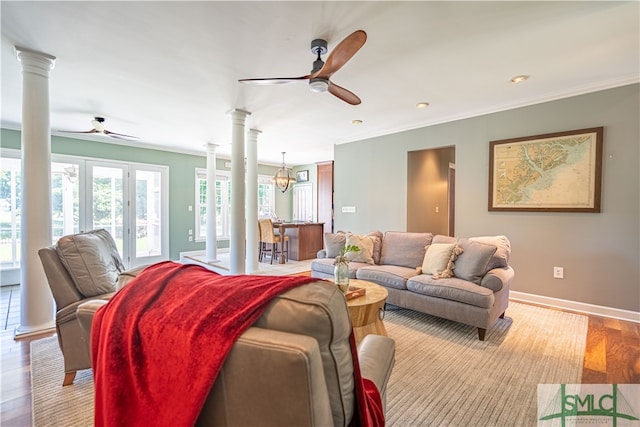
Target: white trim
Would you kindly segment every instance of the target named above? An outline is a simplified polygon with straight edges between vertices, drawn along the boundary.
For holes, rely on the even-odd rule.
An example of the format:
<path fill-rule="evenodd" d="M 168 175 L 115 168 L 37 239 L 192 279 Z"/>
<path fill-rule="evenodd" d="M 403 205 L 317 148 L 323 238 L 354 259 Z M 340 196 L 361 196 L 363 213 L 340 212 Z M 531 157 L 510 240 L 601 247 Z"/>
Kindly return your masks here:
<path fill-rule="evenodd" d="M 636 323 L 640 323 L 640 312 L 633 311 L 573 301 L 520 292 L 514 291 L 510 291 L 510 299 L 514 301 L 529 303 L 533 303 L 550 307 L 565 309 L 586 314 L 618 319 Z"/>

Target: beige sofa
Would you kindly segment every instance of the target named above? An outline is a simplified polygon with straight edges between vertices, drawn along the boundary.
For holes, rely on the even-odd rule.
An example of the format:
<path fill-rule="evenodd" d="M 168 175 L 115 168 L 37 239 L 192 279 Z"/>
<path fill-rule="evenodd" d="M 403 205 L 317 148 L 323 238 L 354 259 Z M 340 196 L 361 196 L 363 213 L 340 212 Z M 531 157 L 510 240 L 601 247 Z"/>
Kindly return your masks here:
<path fill-rule="evenodd" d="M 325 281 L 317 281 L 290 290 L 277 297 L 253 326 L 242 334 L 227 357 L 209 395 L 196 425 L 237 426 L 348 426 L 354 414 L 354 390 L 353 367 L 349 337 L 352 329 L 344 297 L 335 286 Z M 384 410 L 387 385 L 395 360 L 395 343 L 391 338 L 368 334 L 358 346 L 358 357 L 362 375 L 375 383 L 380 392 Z M 95 300 L 84 303 L 78 309 L 79 323 L 88 341 L 94 312 L 108 301 Z"/>
<path fill-rule="evenodd" d="M 478 331 L 479 340 L 484 340 L 487 331 L 499 317 L 503 317 L 508 304 L 510 286 L 515 274 L 513 269 L 508 263 L 512 247 L 506 236 L 488 236 L 469 238 L 456 238 L 428 233 L 419 233 L 388 231 L 383 234 L 378 231 L 362 236 L 354 236 L 347 233 L 326 233 L 325 238 L 325 247 L 311 263 L 311 276 L 318 278 L 333 278 L 333 259 L 342 245 L 365 240 L 370 240 L 372 244 L 367 243 L 372 249 L 370 258 L 366 247 L 349 263 L 350 277 L 370 281 L 385 287 L 389 293 L 386 303 L 474 326 Z M 423 272 L 422 267 L 431 267 L 432 257 L 426 257 L 428 247 L 430 255 L 451 247 L 462 249 L 462 253 L 450 259 L 450 277 L 439 277 L 435 271 Z"/>

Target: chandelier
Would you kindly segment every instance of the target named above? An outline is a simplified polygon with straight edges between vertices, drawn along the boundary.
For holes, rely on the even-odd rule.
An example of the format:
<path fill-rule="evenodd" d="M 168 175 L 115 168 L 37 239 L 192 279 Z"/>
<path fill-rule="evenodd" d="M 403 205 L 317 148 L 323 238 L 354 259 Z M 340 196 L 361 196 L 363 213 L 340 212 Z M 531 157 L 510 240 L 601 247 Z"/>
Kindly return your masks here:
<path fill-rule="evenodd" d="M 295 178 L 293 177 L 290 169 L 286 165 L 284 159 L 285 152 L 282 152 L 282 163 L 276 174 L 273 178 L 273 180 L 278 189 L 283 193 L 287 190 L 292 182 L 295 182 Z"/>

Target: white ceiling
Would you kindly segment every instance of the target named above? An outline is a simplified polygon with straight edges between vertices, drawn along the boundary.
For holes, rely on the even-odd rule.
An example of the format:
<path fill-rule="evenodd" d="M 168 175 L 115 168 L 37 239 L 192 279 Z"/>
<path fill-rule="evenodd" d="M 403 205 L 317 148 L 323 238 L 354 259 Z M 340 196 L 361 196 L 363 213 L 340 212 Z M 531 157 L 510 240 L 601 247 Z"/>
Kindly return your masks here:
<path fill-rule="evenodd" d="M 259 129 L 258 160 L 278 164 L 284 150 L 289 166 L 333 159 L 333 145 L 578 94 L 639 82 L 639 2 L 477 2 L 93 2 L 33 2 L 1 1 L 2 38 L 2 71 L 1 126 L 19 129 L 21 120 L 21 67 L 14 54 L 15 44 L 58 57 L 50 78 L 51 124 L 54 135 L 61 130 L 90 130 L 92 116 L 105 116 L 107 130 L 141 137 L 131 144 L 205 154 L 207 142 L 219 144 L 219 156 L 230 155 L 231 120 L 227 112 L 236 108 L 250 111 L 246 127 Z M 304 83 L 272 86 L 249 86 L 237 82 L 242 78 L 302 76 L 309 73 L 315 58 L 309 49 L 312 38 L 326 38 L 330 51 L 339 41 L 358 28 L 368 33 L 367 43 L 331 80 L 360 96 L 363 104 L 352 106 L 327 93 L 311 93 Z M 512 84 L 509 79 L 520 74 L 532 75 L 525 83 Z M 415 109 L 416 102 L 430 102 L 429 108 Z M 94 139 L 110 142 L 119 142 L 98 134 Z M 350 124 L 356 118 L 364 121 L 361 125 Z"/>

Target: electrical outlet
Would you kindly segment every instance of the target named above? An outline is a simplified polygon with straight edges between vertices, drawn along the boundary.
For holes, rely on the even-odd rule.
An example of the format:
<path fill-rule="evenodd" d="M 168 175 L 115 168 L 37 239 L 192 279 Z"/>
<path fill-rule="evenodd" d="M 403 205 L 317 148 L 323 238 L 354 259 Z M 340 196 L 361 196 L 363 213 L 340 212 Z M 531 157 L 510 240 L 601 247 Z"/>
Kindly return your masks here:
<path fill-rule="evenodd" d="M 189 242 L 193 241 L 193 236 L 189 236 L 188 239 Z"/>
<path fill-rule="evenodd" d="M 564 274 L 563 267 L 554 267 L 553 270 L 553 277 L 558 279 L 562 279 L 564 278 Z"/>

